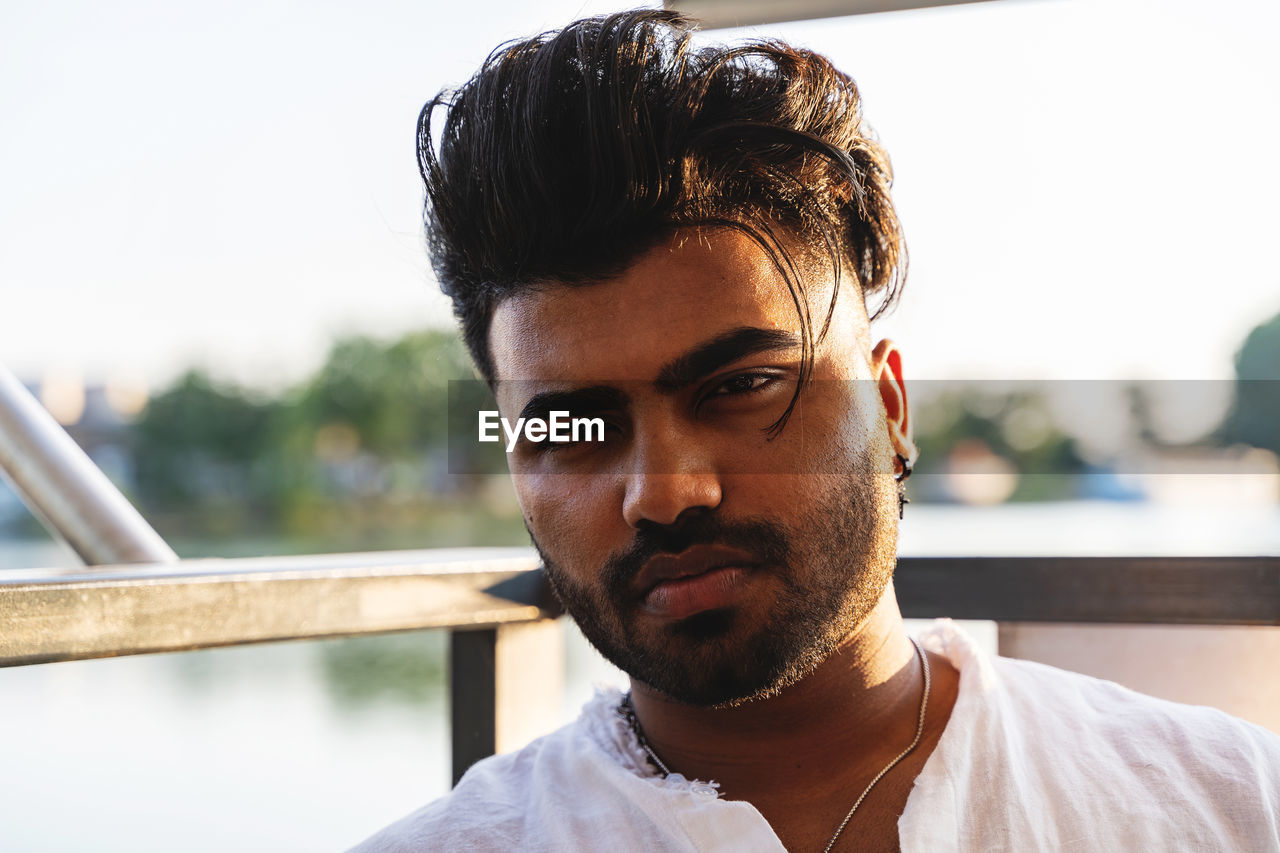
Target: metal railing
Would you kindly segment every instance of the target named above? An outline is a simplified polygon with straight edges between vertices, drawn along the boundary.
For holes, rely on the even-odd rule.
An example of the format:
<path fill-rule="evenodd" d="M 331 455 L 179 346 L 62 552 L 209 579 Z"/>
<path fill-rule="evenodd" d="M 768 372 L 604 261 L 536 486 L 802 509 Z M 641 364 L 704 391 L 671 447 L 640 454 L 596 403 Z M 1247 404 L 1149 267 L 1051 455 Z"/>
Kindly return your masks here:
<path fill-rule="evenodd" d="M 555 607 L 532 554 L 479 548 L 305 557 L 187 561 L 166 565 L 128 565 L 76 570 L 26 570 L 0 573 L 0 667 L 284 640 L 363 635 L 423 628 L 448 628 L 452 759 L 454 781 L 477 759 L 520 745 L 558 714 L 563 674 Z M 906 617 L 945 616 L 1013 622 L 1035 622 L 1280 625 L 1280 558 L 902 558 L 895 574 L 899 600 Z"/>
<path fill-rule="evenodd" d="M 450 628 L 449 654 L 453 779 L 478 759 L 524 743 L 559 714 L 563 676 L 556 613 L 532 554 L 521 549 L 446 549 L 429 551 L 224 560 L 190 560 L 161 565 L 123 565 L 71 570 L 13 570 L 0 572 L 0 667 L 125 655 L 176 651 L 284 640 L 366 635 L 415 629 Z"/>
<path fill-rule="evenodd" d="M 69 570 L 19 570 L 0 573 L 0 614 L 5 624 L 0 636 L 0 665 L 22 665 L 110 656 L 187 650 L 271 641 L 359 635 L 425 628 L 488 629 L 506 624 L 539 621 L 555 614 L 543 591 L 535 557 L 518 549 L 443 550 L 293 557 L 189 560 L 167 565 L 128 565 Z"/>
<path fill-rule="evenodd" d="M 45 569 L 0 572 L 0 667 L 111 656 L 176 651 L 281 640 L 361 635 L 417 629 L 481 630 L 554 618 L 558 610 L 531 551 L 523 549 L 445 549 L 318 556 L 190 560 L 164 565 L 128 565 L 69 570 Z M 949 617 L 1014 622 L 1045 622 L 1237 625 L 1280 625 L 1280 557 L 1165 558 L 1041 557 L 906 558 L 901 558 L 894 578 L 903 615 L 909 618 Z"/>
<path fill-rule="evenodd" d="M 0 364 L 0 471 L 6 474 L 22 500 L 53 534 L 67 542 L 87 565 L 130 562 L 170 562 L 178 557 L 65 431 L 6 367 Z"/>

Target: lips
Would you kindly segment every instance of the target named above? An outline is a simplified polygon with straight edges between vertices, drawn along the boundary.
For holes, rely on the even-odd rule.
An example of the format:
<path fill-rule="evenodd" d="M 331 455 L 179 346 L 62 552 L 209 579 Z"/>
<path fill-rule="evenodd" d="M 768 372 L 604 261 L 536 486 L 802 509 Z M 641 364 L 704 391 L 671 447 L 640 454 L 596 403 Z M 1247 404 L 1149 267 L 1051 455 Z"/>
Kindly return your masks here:
<path fill-rule="evenodd" d="M 661 553 L 650 558 L 644 565 L 636 580 L 644 609 L 656 616 L 672 619 L 682 619 L 703 611 L 728 606 L 736 600 L 750 573 L 758 564 L 751 554 L 742 550 L 720 545 L 694 545 L 677 554 Z"/>

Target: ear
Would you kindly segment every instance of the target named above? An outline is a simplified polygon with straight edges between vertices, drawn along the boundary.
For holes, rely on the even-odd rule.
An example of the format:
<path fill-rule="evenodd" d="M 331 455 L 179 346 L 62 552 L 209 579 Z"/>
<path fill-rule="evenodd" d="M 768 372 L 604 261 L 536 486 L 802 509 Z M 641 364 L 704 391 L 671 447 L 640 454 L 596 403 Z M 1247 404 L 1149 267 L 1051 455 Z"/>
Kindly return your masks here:
<path fill-rule="evenodd" d="M 892 341 L 886 339 L 879 342 L 872 351 L 870 367 L 885 410 L 888 433 L 892 449 L 913 463 L 919 453 L 912 439 L 912 422 L 910 417 L 900 352 Z"/>

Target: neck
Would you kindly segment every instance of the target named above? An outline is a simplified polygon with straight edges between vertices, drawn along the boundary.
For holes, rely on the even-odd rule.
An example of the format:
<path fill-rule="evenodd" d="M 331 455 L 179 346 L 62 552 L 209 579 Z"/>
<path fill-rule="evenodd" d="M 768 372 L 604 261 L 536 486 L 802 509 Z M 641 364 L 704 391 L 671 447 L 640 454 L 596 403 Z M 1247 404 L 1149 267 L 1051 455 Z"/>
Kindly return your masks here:
<path fill-rule="evenodd" d="M 916 727 L 923 682 L 913 646 L 906 634 L 891 584 L 873 611 L 815 671 L 775 696 L 728 708 L 700 708 L 681 704 L 633 681 L 633 705 L 649 743 L 671 770 L 687 777 L 718 781 L 727 798 L 758 801 L 781 789 L 797 793 L 805 789 L 872 773 L 908 742 Z"/>

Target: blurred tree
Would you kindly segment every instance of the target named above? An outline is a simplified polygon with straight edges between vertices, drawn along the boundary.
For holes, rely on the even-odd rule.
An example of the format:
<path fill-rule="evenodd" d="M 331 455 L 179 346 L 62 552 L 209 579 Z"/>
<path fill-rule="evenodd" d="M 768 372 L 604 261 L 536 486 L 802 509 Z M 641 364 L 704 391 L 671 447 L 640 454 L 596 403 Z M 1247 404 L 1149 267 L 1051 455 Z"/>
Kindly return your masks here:
<path fill-rule="evenodd" d="M 1235 398 L 1231 409 L 1218 432 L 1219 441 L 1224 444 L 1243 443 L 1280 453 L 1280 313 L 1253 329 L 1246 338 L 1235 358 Z"/>
<path fill-rule="evenodd" d="M 437 330 L 412 333 L 390 343 L 362 336 L 337 341 L 320 369 L 297 387 L 274 399 L 214 380 L 201 371 L 190 371 L 151 400 L 130 431 L 137 469 L 137 495 L 146 513 L 172 532 L 233 535 L 251 530 L 311 535 L 344 527 L 353 530 L 397 524 L 386 503 L 402 507 L 432 499 L 432 493 L 474 490 L 478 483 L 453 481 L 446 472 L 448 381 L 475 377 L 457 334 Z M 410 512 L 404 528 L 420 523 L 421 515 Z"/>
<path fill-rule="evenodd" d="M 144 503 L 161 510 L 188 505 L 202 498 L 249 500 L 262 497 L 260 486 L 244 474 L 255 461 L 270 453 L 274 435 L 271 425 L 279 410 L 278 403 L 220 383 L 198 369 L 186 372 L 168 389 L 152 398 L 133 426 L 132 435 L 138 494 Z"/>
<path fill-rule="evenodd" d="M 1059 500 L 1073 497 L 1078 477 L 1085 469 L 1074 439 L 1062 432 L 1054 422 L 1042 393 L 1035 389 L 991 390 L 976 386 L 960 385 L 922 404 L 914 417 L 916 440 L 920 453 L 911 487 L 924 499 L 949 500 L 945 476 L 952 472 L 956 451 L 978 448 L 1010 463 L 1019 476 L 1010 501 Z"/>
<path fill-rule="evenodd" d="M 309 427 L 313 442 L 319 434 L 321 451 L 325 449 L 326 438 L 340 445 L 353 434 L 359 449 L 384 459 L 407 459 L 444 444 L 447 437 L 447 387 L 450 380 L 474 379 L 469 359 L 457 335 L 450 331 L 435 330 L 412 333 L 388 345 L 366 337 L 352 337 L 337 342 L 319 372 L 301 388 L 292 416 L 296 424 Z M 352 448 L 334 448 L 340 454 Z"/>

